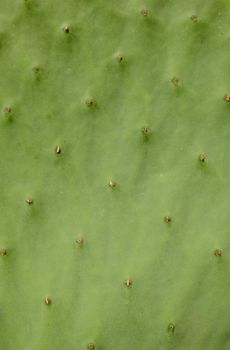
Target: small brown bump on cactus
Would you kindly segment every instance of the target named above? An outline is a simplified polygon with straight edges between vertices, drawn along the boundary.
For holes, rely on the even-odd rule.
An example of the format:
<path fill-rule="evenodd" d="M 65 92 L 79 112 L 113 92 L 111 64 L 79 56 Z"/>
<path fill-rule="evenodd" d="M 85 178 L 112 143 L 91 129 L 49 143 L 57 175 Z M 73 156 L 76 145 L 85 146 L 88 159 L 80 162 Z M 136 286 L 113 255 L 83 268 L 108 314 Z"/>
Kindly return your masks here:
<path fill-rule="evenodd" d="M 7 255 L 6 249 L 1 248 L 0 251 L 0 256 L 4 256 Z"/>
<path fill-rule="evenodd" d="M 6 106 L 5 108 L 4 106 L 4 112 L 7 113 L 11 113 L 12 112 L 12 108 L 10 106 Z"/>
<path fill-rule="evenodd" d="M 87 345 L 87 349 L 90 350 L 94 350 L 95 348 L 95 344 L 93 343 L 88 343 Z"/>
<path fill-rule="evenodd" d="M 46 296 L 44 300 L 44 301 L 46 305 L 50 305 L 51 303 L 51 299 L 50 298 Z"/>
<path fill-rule="evenodd" d="M 193 15 L 189 18 L 194 22 L 197 22 L 198 18 L 198 16 L 197 15 Z"/>
<path fill-rule="evenodd" d="M 168 223 L 172 221 L 172 217 L 169 215 L 167 215 L 164 217 L 164 221 Z"/>
<path fill-rule="evenodd" d="M 144 17 L 148 16 L 149 11 L 146 9 L 142 9 L 140 12 L 142 16 L 146 16 Z"/>
<path fill-rule="evenodd" d="M 32 68 L 32 71 L 36 74 L 38 74 L 40 71 L 40 67 L 38 65 L 34 65 Z"/>
<path fill-rule="evenodd" d="M 168 331 L 172 333 L 175 331 L 175 325 L 173 323 L 169 323 L 168 327 Z"/>
<path fill-rule="evenodd" d="M 171 80 L 171 81 L 176 87 L 178 85 L 179 81 L 179 79 L 178 78 L 174 76 Z"/>
<path fill-rule="evenodd" d="M 67 33 L 67 35 L 70 31 L 70 29 L 68 25 L 65 25 L 63 28 L 64 33 Z"/>
<path fill-rule="evenodd" d="M 83 245 L 84 241 L 82 238 L 77 238 L 76 241 L 77 245 L 80 247 Z"/>
<path fill-rule="evenodd" d="M 108 186 L 111 188 L 115 188 L 116 186 L 116 182 L 115 182 L 112 180 L 111 179 L 108 183 Z"/>
<path fill-rule="evenodd" d="M 131 278 L 126 278 L 124 282 L 124 283 L 126 287 L 130 287 L 132 285 L 132 281 Z"/>
<path fill-rule="evenodd" d="M 222 252 L 221 249 L 216 249 L 214 253 L 216 255 L 214 256 L 221 257 L 222 256 Z"/>
<path fill-rule="evenodd" d="M 27 204 L 31 205 L 32 203 L 33 205 L 33 198 L 32 197 L 28 197 L 26 200 Z"/>
<path fill-rule="evenodd" d="M 58 154 L 62 153 L 61 152 L 61 148 L 58 144 L 55 148 L 55 152 Z"/>
<path fill-rule="evenodd" d="M 148 127 L 142 127 L 141 130 L 142 134 L 146 136 L 147 134 L 148 136 L 150 131 Z"/>
<path fill-rule="evenodd" d="M 224 96 L 224 100 L 227 102 L 230 102 L 230 94 L 227 94 L 227 92 Z"/>
<path fill-rule="evenodd" d="M 199 159 L 201 162 L 205 162 L 206 158 L 207 157 L 203 154 L 200 154 Z"/>
<path fill-rule="evenodd" d="M 124 57 L 122 53 L 118 53 L 116 57 L 119 62 L 122 62 L 124 59 Z"/>
<path fill-rule="evenodd" d="M 90 107 L 94 105 L 95 105 L 95 100 L 91 98 L 87 98 L 85 101 L 86 106 Z"/>

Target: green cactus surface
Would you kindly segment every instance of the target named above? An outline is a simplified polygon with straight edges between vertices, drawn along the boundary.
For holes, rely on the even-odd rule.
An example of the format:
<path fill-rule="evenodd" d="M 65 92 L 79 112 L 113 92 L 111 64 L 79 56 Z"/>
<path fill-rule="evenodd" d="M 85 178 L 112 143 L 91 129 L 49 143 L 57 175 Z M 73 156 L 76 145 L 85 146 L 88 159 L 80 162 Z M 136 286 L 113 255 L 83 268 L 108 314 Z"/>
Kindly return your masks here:
<path fill-rule="evenodd" d="M 230 36 L 230 0 L 133 0 L 122 1 L 94 0 L 0 0 L 0 260 L 0 349 L 8 350 L 230 350 L 229 278 L 230 266 L 229 200 L 230 196 L 230 85 L 229 62 Z"/>

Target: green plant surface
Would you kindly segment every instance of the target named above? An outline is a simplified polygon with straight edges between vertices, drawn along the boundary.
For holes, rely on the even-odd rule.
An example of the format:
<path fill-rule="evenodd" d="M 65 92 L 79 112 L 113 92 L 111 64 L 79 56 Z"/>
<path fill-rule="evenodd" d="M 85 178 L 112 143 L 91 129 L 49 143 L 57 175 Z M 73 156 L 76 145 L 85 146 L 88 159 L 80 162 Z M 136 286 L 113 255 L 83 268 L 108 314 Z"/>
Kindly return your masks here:
<path fill-rule="evenodd" d="M 30 0 L 0 0 L 0 7 L 0 199 L 0 348 L 8 350 L 160 350 L 230 350 L 229 278 L 230 248 L 229 228 L 230 166 L 230 107 L 229 42 L 230 4 L 227 0 L 186 1 L 178 0 L 115 1 L 97 0 L 78 1 Z"/>

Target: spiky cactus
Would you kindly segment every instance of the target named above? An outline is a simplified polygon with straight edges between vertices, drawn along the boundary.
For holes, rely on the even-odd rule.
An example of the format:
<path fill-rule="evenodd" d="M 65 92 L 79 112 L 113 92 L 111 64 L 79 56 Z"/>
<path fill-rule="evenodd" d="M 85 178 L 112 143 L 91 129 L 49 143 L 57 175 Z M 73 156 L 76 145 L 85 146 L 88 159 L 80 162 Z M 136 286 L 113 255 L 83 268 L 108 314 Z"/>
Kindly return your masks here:
<path fill-rule="evenodd" d="M 230 350 L 229 315 L 229 198 L 230 97 L 229 48 L 230 3 L 226 0 L 192 1 L 173 0 L 119 1 L 94 0 L 78 1 L 0 0 L 0 89 L 1 103 L 0 138 L 1 209 L 0 226 L 0 345 L 5 350 L 153 350 Z"/>

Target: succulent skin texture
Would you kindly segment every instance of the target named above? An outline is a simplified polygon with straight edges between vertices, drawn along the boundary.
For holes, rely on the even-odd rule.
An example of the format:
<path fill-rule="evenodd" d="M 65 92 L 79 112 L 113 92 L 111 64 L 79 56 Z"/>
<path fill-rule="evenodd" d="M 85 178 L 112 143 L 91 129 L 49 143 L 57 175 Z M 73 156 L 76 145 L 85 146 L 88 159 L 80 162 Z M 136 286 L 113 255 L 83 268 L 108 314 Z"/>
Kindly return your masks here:
<path fill-rule="evenodd" d="M 0 196 L 1 200 L 0 231 L 0 347 L 7 350 L 117 350 L 121 349 L 144 350 L 230 350 L 229 280 L 230 246 L 229 230 L 230 166 L 229 158 L 230 140 L 230 111 L 229 38 L 230 6 L 228 0 L 190 1 L 175 0 L 119 1 L 0 0 L 0 7 L 0 98 L 1 103 L 0 124 Z"/>

